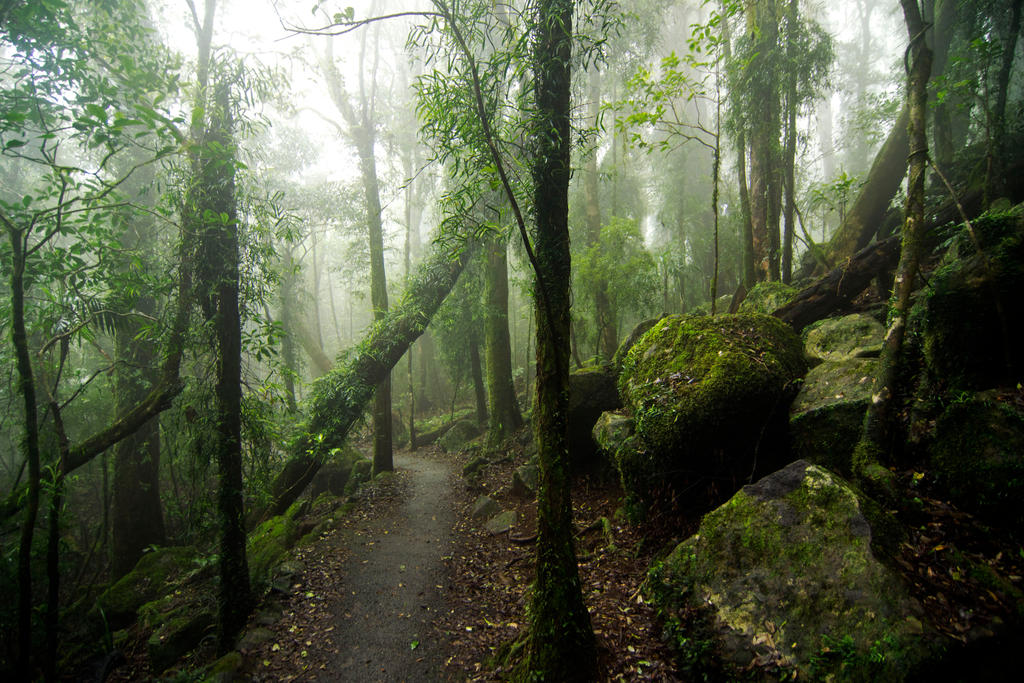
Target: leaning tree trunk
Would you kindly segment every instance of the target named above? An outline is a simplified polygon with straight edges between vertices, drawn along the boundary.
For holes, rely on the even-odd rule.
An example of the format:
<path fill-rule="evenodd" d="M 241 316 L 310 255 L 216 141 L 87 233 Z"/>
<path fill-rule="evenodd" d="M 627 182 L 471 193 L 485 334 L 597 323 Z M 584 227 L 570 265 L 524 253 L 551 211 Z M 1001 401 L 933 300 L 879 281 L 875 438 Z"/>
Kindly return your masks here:
<path fill-rule="evenodd" d="M 896 439 L 897 412 L 901 394 L 898 382 L 905 362 L 903 344 L 911 297 L 918 272 L 924 238 L 924 188 L 928 154 L 926 122 L 927 112 L 927 87 L 931 69 L 932 53 L 925 40 L 925 26 L 916 0 L 901 0 L 911 45 L 913 60 L 908 81 L 909 120 L 908 135 L 910 142 L 908 189 L 900 259 L 896 274 L 893 307 L 875 383 L 875 390 L 865 418 L 862 435 L 855 452 L 853 466 L 857 477 L 871 489 L 884 495 L 891 492 L 892 473 L 881 464 L 888 460 Z"/>
<path fill-rule="evenodd" d="M 400 302 L 390 309 L 383 320 L 372 327 L 369 333 L 355 349 L 341 356 L 338 366 L 315 383 L 309 418 L 293 448 L 291 456 L 271 486 L 273 501 L 265 514 L 281 514 L 296 500 L 328 457 L 331 449 L 342 446 L 354 423 L 361 417 L 377 386 L 390 372 L 410 346 L 424 331 L 435 313 L 456 282 L 465 264 L 476 249 L 476 243 L 470 240 L 455 258 L 441 248 L 419 265 Z"/>
<path fill-rule="evenodd" d="M 570 261 L 568 219 L 568 186 L 570 174 L 570 91 L 573 0 L 539 0 L 535 53 L 537 117 L 536 157 L 533 168 L 536 224 L 535 233 L 537 296 L 537 402 L 534 425 L 540 471 L 537 513 L 536 576 L 531 597 L 529 633 L 525 659 L 518 673 L 521 680 L 591 681 L 596 679 L 596 650 L 590 618 L 583 600 L 574 547 L 568 454 L 568 399 L 570 304 Z"/>
<path fill-rule="evenodd" d="M 906 171 L 909 148 L 907 131 L 909 111 L 904 107 L 893 128 L 874 160 L 865 183 L 853 205 L 847 213 L 841 225 L 826 245 L 825 260 L 829 267 L 836 267 L 868 244 L 882 223 L 890 203 L 898 190 Z M 816 265 L 812 257 L 808 257 L 798 277 L 810 275 Z"/>

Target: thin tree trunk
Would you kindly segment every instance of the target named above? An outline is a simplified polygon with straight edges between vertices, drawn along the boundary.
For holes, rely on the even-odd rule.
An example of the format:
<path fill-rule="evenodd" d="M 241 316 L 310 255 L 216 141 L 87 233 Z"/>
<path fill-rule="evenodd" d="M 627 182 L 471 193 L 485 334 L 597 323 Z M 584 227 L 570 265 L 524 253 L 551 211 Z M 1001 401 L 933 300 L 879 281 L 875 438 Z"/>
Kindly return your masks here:
<path fill-rule="evenodd" d="M 484 383 L 482 365 L 480 355 L 480 345 L 478 339 L 472 339 L 469 344 L 470 365 L 473 384 L 476 409 L 476 417 L 478 425 L 482 427 L 487 424 L 488 419 L 487 402 L 487 393 Z"/>
<path fill-rule="evenodd" d="M 512 363 L 509 327 L 509 306 L 507 248 L 504 242 L 492 239 L 487 246 L 487 273 L 485 285 L 485 352 L 489 416 L 487 443 L 492 446 L 496 446 L 522 426 L 522 419 L 516 397 L 512 379 Z"/>
<path fill-rule="evenodd" d="M 21 448 L 28 467 L 28 490 L 18 552 L 18 654 L 17 671 L 22 680 L 31 680 L 32 630 L 32 573 L 31 569 L 32 545 L 39 505 L 40 485 L 40 459 L 36 386 L 29 351 L 24 308 L 25 282 L 25 232 L 8 223 L 8 233 L 12 249 L 10 282 L 11 292 L 11 333 L 17 364 L 19 393 L 23 396 L 24 426 Z"/>
<path fill-rule="evenodd" d="M 897 413 L 901 398 L 901 388 L 897 385 L 905 362 L 903 344 L 911 297 L 918 272 L 924 237 L 924 188 L 928 154 L 926 122 L 927 112 L 927 87 L 931 69 L 932 53 L 925 40 L 926 27 L 916 0 L 901 0 L 910 41 L 913 58 L 908 80 L 910 154 L 907 199 L 900 257 L 896 272 L 894 296 L 891 317 L 884 343 L 873 395 L 865 419 L 862 434 L 854 455 L 854 470 L 860 480 L 878 493 L 891 495 L 893 474 L 882 465 L 888 461 L 897 437 Z"/>

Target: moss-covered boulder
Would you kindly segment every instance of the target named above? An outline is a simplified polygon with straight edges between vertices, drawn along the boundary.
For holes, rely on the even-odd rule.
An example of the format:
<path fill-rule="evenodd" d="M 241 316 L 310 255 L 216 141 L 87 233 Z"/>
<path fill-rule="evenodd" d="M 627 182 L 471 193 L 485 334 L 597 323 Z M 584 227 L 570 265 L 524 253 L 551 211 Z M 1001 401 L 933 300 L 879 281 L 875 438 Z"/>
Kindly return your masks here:
<path fill-rule="evenodd" d="M 702 477 L 719 483 L 747 478 L 755 465 L 774 468 L 773 460 L 785 457 L 784 437 L 788 407 L 807 368 L 801 342 L 791 328 L 773 317 L 756 313 L 708 317 L 670 316 L 662 320 L 637 342 L 627 356 L 618 383 L 627 412 L 632 414 L 640 447 L 632 454 L 620 453 L 619 465 L 623 483 L 631 497 L 646 498 L 645 481 L 652 485 L 686 483 Z"/>
<path fill-rule="evenodd" d="M 955 236 L 942 266 L 932 276 L 924 301 L 923 329 L 925 358 L 932 378 L 953 388 L 975 390 L 1015 384 L 1020 380 L 1020 370 L 1024 365 L 1024 299 L 1020 294 L 1024 289 L 1024 205 L 1019 205 L 1007 212 L 982 216 L 974 222 L 973 227 L 982 251 L 978 253 L 970 236 L 963 230 Z"/>
<path fill-rule="evenodd" d="M 620 411 L 609 411 L 601 414 L 593 428 L 592 435 L 595 442 L 608 458 L 613 458 L 618 451 L 635 434 L 634 422 L 632 417 Z"/>
<path fill-rule="evenodd" d="M 146 643 L 147 654 L 153 672 L 162 672 L 173 665 L 180 658 L 195 648 L 205 636 L 214 632 L 216 615 L 212 609 L 183 609 L 168 617 L 156 626 Z"/>
<path fill-rule="evenodd" d="M 460 419 L 454 423 L 437 441 L 437 445 L 445 452 L 450 453 L 462 450 L 474 439 L 480 435 L 480 428 L 472 419 Z"/>
<path fill-rule="evenodd" d="M 828 468 L 847 476 L 851 474 L 851 457 L 860 435 L 866 410 L 869 405 L 878 361 L 874 359 L 854 357 L 823 362 L 809 371 L 798 394 L 790 407 L 790 435 L 794 456 Z"/>
<path fill-rule="evenodd" d="M 950 499 L 963 509 L 976 513 L 991 523 L 1024 532 L 1024 456 L 1024 409 L 1012 402 L 987 392 L 964 398 L 948 406 L 936 421 L 929 465 L 938 484 Z"/>
<path fill-rule="evenodd" d="M 753 313 L 770 314 L 787 303 L 797 294 L 798 290 L 792 286 L 779 281 L 765 281 L 756 284 L 747 294 L 738 308 L 738 313 Z"/>
<path fill-rule="evenodd" d="M 726 314 L 729 310 L 734 296 L 730 294 L 722 294 L 716 300 L 715 311 L 716 315 Z M 695 307 L 690 311 L 690 315 L 701 316 L 706 316 L 711 314 L 711 302 L 707 301 Z"/>
<path fill-rule="evenodd" d="M 825 319 L 810 326 L 804 331 L 805 341 L 805 350 L 808 358 L 815 362 L 853 358 L 876 358 L 880 355 L 885 331 L 883 325 L 871 316 L 859 312 L 845 316 Z"/>
<path fill-rule="evenodd" d="M 569 403 L 568 412 L 570 461 L 575 472 L 594 469 L 602 464 L 594 461 L 599 449 L 592 436 L 593 427 L 603 412 L 620 408 L 622 404 L 617 387 L 617 377 L 611 366 L 599 365 L 578 370 L 571 373 L 569 379 Z"/>
<path fill-rule="evenodd" d="M 367 458 L 352 445 L 347 444 L 342 448 L 332 450 L 330 459 L 325 462 L 314 476 L 309 487 L 309 498 L 314 499 L 326 492 L 334 496 L 344 496 L 346 486 L 351 476 L 354 465 L 358 462 Z"/>
<path fill-rule="evenodd" d="M 909 594 L 900 577 L 876 558 L 872 550 L 873 527 L 864 512 L 868 503 L 835 474 L 799 460 L 739 492 L 726 503 L 704 517 L 697 534 L 676 547 L 666 559 L 652 568 L 647 585 L 651 598 L 669 619 L 669 634 L 675 634 L 684 665 L 696 679 L 711 670 L 728 680 L 745 679 L 888 681 L 903 680 L 936 653 L 938 639 L 927 623 L 920 605 Z"/>
<path fill-rule="evenodd" d="M 616 374 L 621 371 L 622 364 L 629 351 L 641 337 L 655 325 L 661 318 L 651 318 L 637 323 L 626 338 L 620 345 L 614 355 L 611 363 L 613 370 Z"/>
<path fill-rule="evenodd" d="M 102 593 L 97 600 L 97 608 L 101 610 L 111 630 L 121 629 L 135 621 L 139 608 L 163 595 L 175 582 L 179 581 L 196 568 L 196 562 L 200 556 L 194 547 L 167 547 L 156 549 L 143 555 L 133 569 Z"/>

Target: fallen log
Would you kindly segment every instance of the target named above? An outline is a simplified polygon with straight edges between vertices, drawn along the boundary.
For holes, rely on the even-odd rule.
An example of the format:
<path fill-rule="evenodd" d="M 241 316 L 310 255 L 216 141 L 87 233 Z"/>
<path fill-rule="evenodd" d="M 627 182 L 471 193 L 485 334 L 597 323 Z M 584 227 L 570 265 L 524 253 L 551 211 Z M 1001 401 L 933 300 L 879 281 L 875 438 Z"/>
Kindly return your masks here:
<path fill-rule="evenodd" d="M 773 312 L 775 316 L 792 326 L 798 333 L 808 325 L 850 305 L 853 299 L 863 291 L 880 272 L 893 268 L 898 261 L 900 250 L 900 235 L 895 235 L 858 251 L 855 255 L 797 294 L 790 302 Z"/>

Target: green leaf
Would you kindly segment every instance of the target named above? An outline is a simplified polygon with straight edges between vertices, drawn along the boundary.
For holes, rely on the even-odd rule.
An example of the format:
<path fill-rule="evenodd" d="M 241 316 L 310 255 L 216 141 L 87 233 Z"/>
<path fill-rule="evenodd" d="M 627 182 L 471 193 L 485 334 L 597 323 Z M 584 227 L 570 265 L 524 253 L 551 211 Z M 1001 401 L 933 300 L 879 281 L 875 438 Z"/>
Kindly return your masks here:
<path fill-rule="evenodd" d="M 419 644 L 420 644 L 418 640 L 412 640 L 410 644 L 410 650 L 414 650 L 418 648 Z"/>
<path fill-rule="evenodd" d="M 9 140 L 5 145 L 5 149 L 13 149 L 22 147 L 26 145 L 26 141 L 22 140 Z"/>

